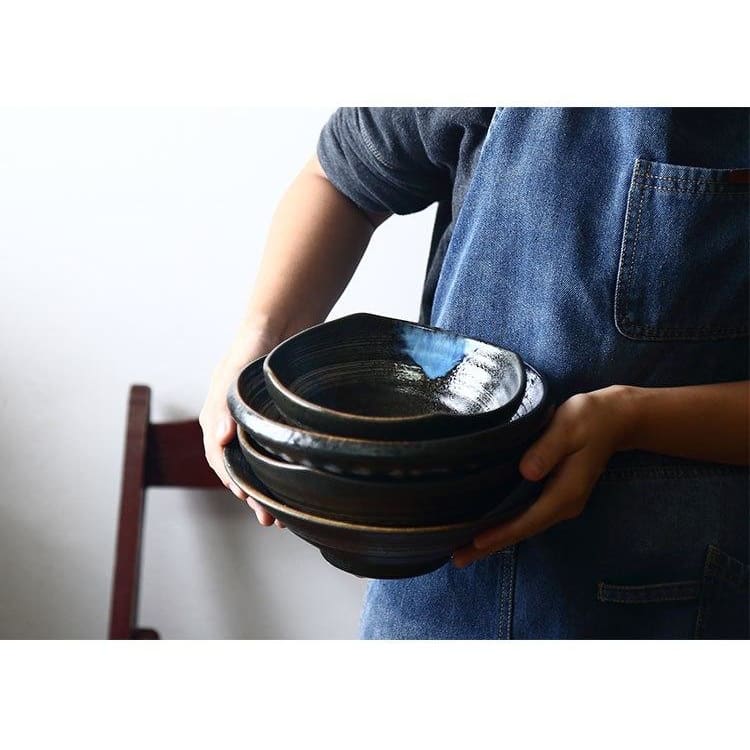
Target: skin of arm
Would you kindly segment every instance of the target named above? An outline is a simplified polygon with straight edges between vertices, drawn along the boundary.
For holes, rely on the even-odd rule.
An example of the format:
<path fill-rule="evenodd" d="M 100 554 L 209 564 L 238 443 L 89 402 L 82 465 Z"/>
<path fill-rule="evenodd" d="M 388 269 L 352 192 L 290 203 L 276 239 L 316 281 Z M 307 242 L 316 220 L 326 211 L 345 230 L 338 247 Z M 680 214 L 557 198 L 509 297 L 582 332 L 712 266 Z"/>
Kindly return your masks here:
<path fill-rule="evenodd" d="M 523 477 L 534 482 L 546 479 L 542 493 L 535 503 L 516 517 L 477 536 L 472 544 L 456 552 L 453 557 L 454 566 L 462 567 L 545 530 L 557 523 L 577 517 L 583 510 L 594 486 L 612 455 L 617 451 L 640 450 L 690 459 L 748 466 L 750 447 L 750 381 L 667 388 L 641 388 L 629 386 L 614 386 L 573 396 L 560 406 L 544 434 L 526 451 L 519 465 Z"/>
<path fill-rule="evenodd" d="M 305 328 L 323 321 L 347 285 L 360 261 L 375 229 L 390 214 L 365 212 L 347 198 L 330 183 L 317 159 L 313 156 L 294 180 L 280 201 L 272 219 L 259 271 L 240 327 L 227 353 L 212 374 L 207 396 L 199 417 L 207 461 L 228 489 L 241 499 L 246 499 L 262 525 L 271 525 L 274 519 L 232 483 L 223 465 L 222 450 L 235 436 L 235 426 L 225 402 L 228 388 L 244 365 L 267 352 L 285 338 Z"/>

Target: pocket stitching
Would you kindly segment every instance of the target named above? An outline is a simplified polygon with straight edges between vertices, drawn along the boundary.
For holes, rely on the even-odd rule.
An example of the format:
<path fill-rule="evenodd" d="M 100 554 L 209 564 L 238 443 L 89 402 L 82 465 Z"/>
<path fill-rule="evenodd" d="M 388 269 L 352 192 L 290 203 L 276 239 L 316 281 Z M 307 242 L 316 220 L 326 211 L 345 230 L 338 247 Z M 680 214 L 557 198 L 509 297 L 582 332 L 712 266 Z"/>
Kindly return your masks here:
<path fill-rule="evenodd" d="M 644 188 L 640 186 L 641 193 L 635 233 L 632 252 L 632 260 L 629 268 L 628 281 L 628 285 L 632 284 L 632 279 L 634 271 L 635 263 L 637 256 L 637 248 L 640 231 L 642 212 L 646 192 Z"/>
<path fill-rule="evenodd" d="M 608 584 L 602 581 L 597 584 L 597 600 L 603 603 L 636 604 L 634 605 L 651 604 L 656 604 L 664 602 L 697 601 L 700 594 L 700 581 L 682 581 L 659 584 L 650 584 L 638 586 L 627 586 Z M 654 594 L 658 595 L 651 598 L 635 596 L 631 597 L 623 596 L 628 592 L 635 594 Z M 671 591 L 672 596 L 658 596 L 659 591 Z"/>
<path fill-rule="evenodd" d="M 681 178 L 677 177 L 659 176 L 653 174 L 649 171 L 644 172 L 635 170 L 634 175 L 641 178 L 659 181 L 666 181 L 676 183 L 683 183 L 695 185 L 715 185 L 734 188 L 735 184 L 728 181 L 694 178 L 685 177 Z M 750 195 L 750 192 L 746 191 L 740 191 L 733 194 L 740 195 Z"/>
<path fill-rule="evenodd" d="M 631 227 L 633 206 L 634 202 L 630 200 L 634 195 L 634 190 L 638 188 L 636 177 L 640 160 L 636 159 L 634 173 L 630 183 L 623 236 L 620 251 L 620 266 L 618 270 L 615 293 L 615 326 L 623 335 L 627 335 L 624 311 L 627 305 L 625 287 L 630 284 L 634 260 L 634 253 L 627 254 L 628 238 L 628 233 Z M 640 225 L 640 219 L 643 202 L 643 192 L 641 192 L 636 230 L 634 237 L 634 245 L 637 245 L 637 237 Z"/>
<path fill-rule="evenodd" d="M 750 197 L 750 194 L 746 193 L 728 193 L 720 191 L 707 191 L 687 190 L 676 187 L 669 187 L 643 184 L 639 186 L 641 190 L 656 190 L 660 191 L 686 194 L 695 196 L 708 195 L 713 198 L 736 197 L 742 197 L 746 198 Z"/>

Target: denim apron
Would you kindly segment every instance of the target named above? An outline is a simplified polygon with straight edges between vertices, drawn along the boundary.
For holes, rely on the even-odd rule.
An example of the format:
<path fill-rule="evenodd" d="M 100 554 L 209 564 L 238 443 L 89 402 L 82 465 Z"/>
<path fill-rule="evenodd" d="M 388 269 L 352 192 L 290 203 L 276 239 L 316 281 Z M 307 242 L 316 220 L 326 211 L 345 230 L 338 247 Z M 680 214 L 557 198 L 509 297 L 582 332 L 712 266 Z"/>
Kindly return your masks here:
<path fill-rule="evenodd" d="M 620 383 L 655 388 L 748 379 L 748 172 L 748 110 L 632 109 L 501 109 L 495 113 L 443 264 L 431 315 L 432 324 L 506 346 L 547 375 L 558 403 L 573 394 Z M 371 581 L 367 591 L 360 632 L 363 638 L 675 638 L 748 637 L 748 470 L 631 451 L 613 456 L 581 516 L 459 571 L 449 564 L 429 575 L 397 581 Z"/>

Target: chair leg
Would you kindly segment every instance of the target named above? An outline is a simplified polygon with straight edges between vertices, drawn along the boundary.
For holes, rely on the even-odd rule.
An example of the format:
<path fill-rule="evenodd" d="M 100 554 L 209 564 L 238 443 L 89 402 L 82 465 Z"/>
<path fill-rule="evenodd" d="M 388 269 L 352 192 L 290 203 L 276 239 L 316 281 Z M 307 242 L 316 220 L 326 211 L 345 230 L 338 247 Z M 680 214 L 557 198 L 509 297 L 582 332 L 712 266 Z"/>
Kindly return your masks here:
<path fill-rule="evenodd" d="M 140 628 L 132 630 L 131 638 L 137 640 L 156 640 L 160 639 L 160 635 L 156 630 L 147 628 Z"/>
<path fill-rule="evenodd" d="M 109 639 L 129 639 L 138 631 L 136 627 L 140 571 L 140 555 L 144 508 L 145 471 L 150 405 L 150 389 L 146 386 L 131 386 L 129 400 L 127 426 L 122 479 L 116 553 L 113 578 L 109 632 Z"/>

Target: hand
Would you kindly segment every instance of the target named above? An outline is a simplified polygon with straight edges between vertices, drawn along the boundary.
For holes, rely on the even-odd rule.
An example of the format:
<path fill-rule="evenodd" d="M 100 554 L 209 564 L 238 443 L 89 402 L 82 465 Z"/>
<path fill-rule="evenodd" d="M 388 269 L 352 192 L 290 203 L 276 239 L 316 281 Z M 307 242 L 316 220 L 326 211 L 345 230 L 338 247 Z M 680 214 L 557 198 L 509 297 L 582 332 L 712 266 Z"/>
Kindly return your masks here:
<path fill-rule="evenodd" d="M 474 539 L 472 544 L 457 551 L 453 556 L 454 565 L 461 568 L 500 550 L 544 531 L 559 522 L 575 518 L 583 511 L 593 488 L 613 453 L 626 447 L 631 426 L 630 389 L 622 386 L 612 386 L 597 391 L 573 396 L 560 406 L 546 431 L 526 452 L 520 462 L 520 471 L 524 478 L 531 481 L 538 481 L 548 477 L 541 495 L 535 503 L 517 516 L 498 526 L 483 532 Z"/>
<path fill-rule="evenodd" d="M 261 506 L 241 490 L 230 478 L 224 465 L 223 456 L 223 449 L 236 435 L 236 426 L 228 409 L 226 398 L 231 383 L 247 363 L 269 351 L 278 342 L 276 338 L 259 331 L 245 330 L 240 334 L 228 353 L 214 370 L 205 402 L 200 413 L 199 420 L 202 429 L 206 460 L 225 486 L 238 498 L 246 501 L 256 515 L 258 522 L 265 527 L 274 524 L 274 518 Z M 283 529 L 283 524 L 276 519 L 276 525 Z"/>

